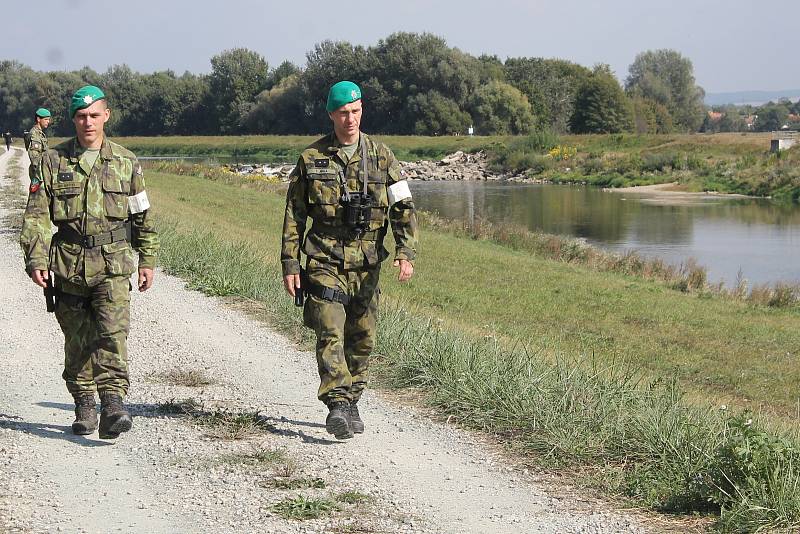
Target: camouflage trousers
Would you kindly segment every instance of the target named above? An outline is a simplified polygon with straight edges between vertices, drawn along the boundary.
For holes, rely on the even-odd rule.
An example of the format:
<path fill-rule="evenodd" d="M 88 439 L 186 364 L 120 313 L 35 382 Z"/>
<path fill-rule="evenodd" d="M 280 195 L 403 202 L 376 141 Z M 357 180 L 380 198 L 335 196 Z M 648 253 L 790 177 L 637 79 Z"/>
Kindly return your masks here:
<path fill-rule="evenodd" d="M 57 277 L 54 283 L 59 293 L 55 314 L 65 338 L 65 365 L 63 375 L 68 391 L 75 397 L 85 393 L 112 391 L 124 397 L 129 387 L 127 356 L 127 341 L 130 325 L 130 282 L 127 276 L 116 276 L 107 278 L 93 288 L 74 284 Z"/>
<path fill-rule="evenodd" d="M 312 295 L 307 296 L 303 315 L 305 325 L 315 331 L 317 339 L 316 354 L 320 383 L 318 399 L 326 404 L 337 401 L 358 401 L 367 384 L 369 372 L 369 356 L 374 346 L 379 296 L 378 286 L 380 266 L 368 269 L 344 270 L 336 265 L 320 262 L 309 258 L 307 266 L 307 279 L 314 285 L 338 289 L 351 297 L 347 305 L 322 299 Z"/>

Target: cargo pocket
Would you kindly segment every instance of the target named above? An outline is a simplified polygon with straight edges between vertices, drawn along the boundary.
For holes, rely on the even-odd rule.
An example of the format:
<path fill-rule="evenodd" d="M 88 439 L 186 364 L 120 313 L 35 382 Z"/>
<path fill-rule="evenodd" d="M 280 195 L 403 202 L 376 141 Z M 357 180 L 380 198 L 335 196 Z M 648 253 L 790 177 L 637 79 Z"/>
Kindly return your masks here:
<path fill-rule="evenodd" d="M 102 186 L 104 194 L 104 207 L 106 215 L 110 218 L 119 219 L 126 219 L 128 216 L 128 196 L 131 184 L 130 181 L 124 180 L 112 175 L 103 176 Z"/>
<path fill-rule="evenodd" d="M 53 200 L 53 221 L 66 221 L 76 219 L 81 215 L 80 200 L 83 182 L 53 182 L 52 186 Z"/>
<path fill-rule="evenodd" d="M 135 262 L 134 253 L 127 241 L 121 241 L 102 246 L 102 252 L 106 266 L 106 273 L 113 275 L 131 275 L 135 270 Z"/>
<path fill-rule="evenodd" d="M 317 207 L 322 214 L 327 218 L 334 218 L 336 214 L 336 209 L 339 204 L 340 195 L 338 177 L 338 173 L 325 169 L 309 169 L 307 173 L 308 185 L 308 194 L 309 204 Z"/>
<path fill-rule="evenodd" d="M 63 242 L 59 242 L 53 246 L 51 257 L 50 269 L 59 277 L 65 280 L 72 282 L 80 281 L 82 273 L 79 270 L 83 256 L 83 250 L 81 246 L 76 244 Z"/>

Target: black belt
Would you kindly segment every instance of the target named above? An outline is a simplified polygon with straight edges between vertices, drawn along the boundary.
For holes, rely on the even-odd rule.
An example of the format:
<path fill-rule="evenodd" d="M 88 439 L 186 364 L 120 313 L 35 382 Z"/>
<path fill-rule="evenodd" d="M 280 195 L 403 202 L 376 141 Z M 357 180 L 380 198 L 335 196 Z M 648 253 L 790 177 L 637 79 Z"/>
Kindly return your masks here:
<path fill-rule="evenodd" d="M 306 280 L 302 282 L 303 286 L 302 288 L 305 292 L 327 301 L 336 302 L 346 306 L 351 300 L 349 295 L 338 289 L 323 286 L 311 283 Z"/>
<path fill-rule="evenodd" d="M 70 227 L 66 226 L 59 228 L 58 232 L 54 235 L 53 239 L 59 241 L 82 246 L 84 248 L 92 248 L 117 242 L 124 241 L 130 241 L 129 223 L 117 228 L 111 230 L 111 231 L 93 235 L 84 235 L 79 233 Z"/>
<path fill-rule="evenodd" d="M 358 231 L 350 228 L 320 224 L 315 222 L 311 227 L 310 232 L 326 237 L 332 237 L 338 239 L 377 241 L 380 230 L 375 230 L 361 233 Z"/>

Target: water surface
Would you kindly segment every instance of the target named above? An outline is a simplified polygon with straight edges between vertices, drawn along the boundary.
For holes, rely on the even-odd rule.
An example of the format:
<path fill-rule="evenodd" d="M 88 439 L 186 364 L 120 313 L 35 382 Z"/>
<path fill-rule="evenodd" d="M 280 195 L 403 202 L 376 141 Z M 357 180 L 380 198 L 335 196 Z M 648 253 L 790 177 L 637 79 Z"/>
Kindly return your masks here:
<path fill-rule="evenodd" d="M 609 193 L 593 187 L 484 182 L 412 181 L 411 186 L 417 208 L 437 212 L 445 217 L 473 220 L 479 218 L 522 225 L 532 230 L 583 238 L 592 244 L 613 251 L 635 250 L 646 257 L 660 257 L 675 265 L 692 258 L 707 268 L 711 282 L 724 281 L 729 285 L 736 282 L 739 272 L 751 283 L 772 283 L 778 281 L 800 283 L 800 206 L 776 203 L 766 199 L 734 198 L 722 196 L 685 197 L 675 198 L 653 193 Z"/>

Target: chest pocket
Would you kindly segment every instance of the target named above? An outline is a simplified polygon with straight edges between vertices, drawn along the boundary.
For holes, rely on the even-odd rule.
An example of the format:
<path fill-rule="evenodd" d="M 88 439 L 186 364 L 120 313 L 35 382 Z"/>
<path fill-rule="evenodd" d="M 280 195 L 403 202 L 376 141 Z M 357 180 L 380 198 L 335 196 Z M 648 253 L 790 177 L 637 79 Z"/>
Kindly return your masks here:
<path fill-rule="evenodd" d="M 327 217 L 334 217 L 336 212 L 336 208 L 339 204 L 340 192 L 340 187 L 337 170 L 325 168 L 309 168 L 307 171 L 308 193 L 308 198 L 309 204 L 317 207 Z"/>
<path fill-rule="evenodd" d="M 131 183 L 129 180 L 123 180 L 116 176 L 106 173 L 102 179 L 103 198 L 105 213 L 109 218 L 124 219 L 128 218 L 128 196 L 130 191 Z"/>
<path fill-rule="evenodd" d="M 82 190 L 85 182 L 76 175 L 74 179 L 69 181 L 54 181 L 52 185 L 53 200 L 52 209 L 53 221 L 66 221 L 76 219 L 82 214 L 81 204 Z"/>

